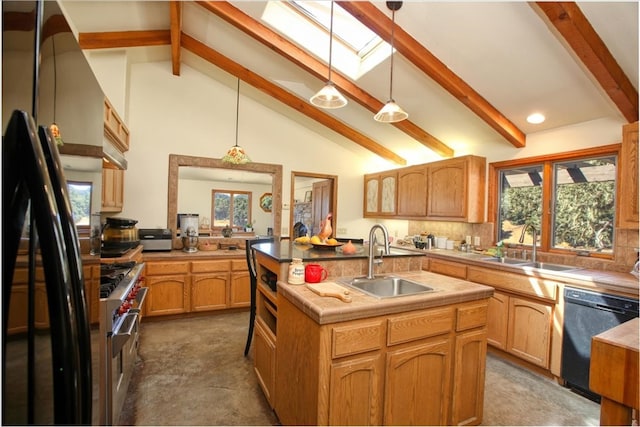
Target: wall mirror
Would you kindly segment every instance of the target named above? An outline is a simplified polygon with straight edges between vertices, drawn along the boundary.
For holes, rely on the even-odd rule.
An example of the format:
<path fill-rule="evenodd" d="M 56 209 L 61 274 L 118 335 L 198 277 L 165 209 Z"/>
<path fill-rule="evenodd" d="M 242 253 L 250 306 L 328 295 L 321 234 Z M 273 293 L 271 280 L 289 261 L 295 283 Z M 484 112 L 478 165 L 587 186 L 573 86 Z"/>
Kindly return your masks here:
<path fill-rule="evenodd" d="M 295 238 L 294 233 L 294 226 L 299 222 L 305 225 L 308 233 L 311 236 L 318 233 L 321 221 L 325 218 L 328 213 L 332 211 L 332 220 L 333 236 L 335 237 L 337 233 L 337 193 L 338 177 L 334 175 L 291 171 L 291 178 L 290 213 L 289 227 L 291 239 Z"/>
<path fill-rule="evenodd" d="M 201 225 L 203 217 L 207 217 L 212 225 L 214 221 L 211 217 L 211 189 L 218 187 L 225 181 L 232 181 L 235 189 L 245 189 L 257 195 L 253 198 L 256 204 L 252 210 L 257 220 L 254 231 L 258 235 L 267 235 L 267 228 L 272 228 L 275 236 L 280 236 L 282 213 L 282 165 L 259 163 L 250 163 L 242 165 L 228 165 L 220 159 L 169 154 L 168 193 L 167 228 L 171 229 L 175 238 L 177 231 L 177 215 L 182 213 L 199 214 Z M 271 212 L 266 213 L 262 211 L 259 194 L 271 193 Z M 196 196 L 192 194 L 198 186 L 202 188 Z M 266 215 L 261 218 L 261 213 Z"/>

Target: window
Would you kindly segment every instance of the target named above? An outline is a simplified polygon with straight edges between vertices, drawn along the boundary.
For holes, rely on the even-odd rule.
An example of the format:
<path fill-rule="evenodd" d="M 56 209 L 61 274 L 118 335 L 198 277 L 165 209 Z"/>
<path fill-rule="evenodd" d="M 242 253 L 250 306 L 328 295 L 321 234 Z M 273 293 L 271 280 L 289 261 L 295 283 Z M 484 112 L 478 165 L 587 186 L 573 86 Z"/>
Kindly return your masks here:
<path fill-rule="evenodd" d="M 212 214 L 213 222 L 212 227 L 220 229 L 229 226 L 233 228 L 243 228 L 251 225 L 251 193 L 243 191 L 223 190 L 214 190 L 212 192 Z"/>
<path fill-rule="evenodd" d="M 534 244 L 530 230 L 525 231 L 526 225 L 532 225 L 538 232 L 538 241 L 534 243 L 545 251 L 577 251 L 609 257 L 613 255 L 616 196 L 616 169 L 618 145 L 602 147 L 549 156 L 490 164 L 490 179 L 498 185 L 494 186 L 496 194 L 490 194 L 490 199 L 496 201 L 495 208 L 490 207 L 490 217 L 496 218 L 496 239 L 506 244 L 528 246 Z"/>
<path fill-rule="evenodd" d="M 331 3 L 327 1 L 305 1 L 275 2 L 271 1 L 266 4 L 262 17 L 263 21 L 295 43 L 300 45 L 313 54 L 328 63 L 328 56 L 330 17 L 330 11 Z M 351 78 L 356 80 L 390 56 L 390 46 L 368 28 L 335 3 L 334 12 L 332 66 Z"/>
<path fill-rule="evenodd" d="M 92 182 L 67 181 L 67 186 L 74 222 L 77 228 L 82 227 L 88 229 L 90 225 L 92 192 Z"/>

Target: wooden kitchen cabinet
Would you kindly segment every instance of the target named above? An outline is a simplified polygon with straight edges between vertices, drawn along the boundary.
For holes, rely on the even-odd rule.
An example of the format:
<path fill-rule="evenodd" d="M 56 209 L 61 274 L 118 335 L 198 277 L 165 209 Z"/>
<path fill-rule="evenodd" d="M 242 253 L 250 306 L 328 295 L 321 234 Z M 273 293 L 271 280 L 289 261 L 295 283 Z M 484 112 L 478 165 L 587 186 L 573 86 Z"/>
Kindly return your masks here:
<path fill-rule="evenodd" d="M 487 342 L 491 345 L 502 350 L 506 350 L 507 346 L 508 315 L 509 311 L 509 296 L 502 292 L 495 290 L 493 296 L 489 299 L 488 310 L 487 333 Z"/>
<path fill-rule="evenodd" d="M 189 262 L 178 261 L 176 262 L 146 262 L 146 275 L 145 280 L 148 290 L 144 308 L 146 316 L 154 316 L 185 313 L 190 311 L 189 299 L 190 289 Z"/>
<path fill-rule="evenodd" d="M 284 297 L 278 304 L 278 342 L 276 348 L 276 412 L 282 424 L 312 425 L 450 425 L 453 420 L 477 425 L 482 419 L 482 410 L 486 348 L 486 300 L 363 319 L 318 325 Z"/>
<path fill-rule="evenodd" d="M 382 415 L 382 392 L 384 365 L 384 360 L 380 352 L 372 355 L 344 360 L 332 363 L 330 369 L 329 418 L 329 425 L 381 425 Z"/>
<path fill-rule="evenodd" d="M 458 157 L 428 164 L 427 172 L 428 192 L 426 215 L 428 220 L 437 220 L 460 221 L 475 223 L 484 223 L 486 158 L 474 156 Z"/>
<path fill-rule="evenodd" d="M 427 169 L 426 165 L 418 165 L 398 170 L 398 188 L 397 217 L 425 217 L 427 213 Z"/>
<path fill-rule="evenodd" d="M 231 260 L 231 274 L 229 298 L 229 307 L 249 307 L 251 299 L 251 288 L 249 272 L 246 260 Z"/>
<path fill-rule="evenodd" d="M 123 208 L 124 173 L 124 170 L 108 168 L 102 168 L 102 212 L 121 212 Z"/>
<path fill-rule="evenodd" d="M 451 341 L 448 334 L 435 340 L 421 343 L 389 352 L 387 358 L 384 404 L 384 425 L 448 425 L 449 403 L 451 384 L 451 364 L 452 354 Z"/>
<path fill-rule="evenodd" d="M 207 274 L 193 274 L 191 277 L 191 300 L 190 311 L 194 312 L 201 311 L 206 311 L 223 309 L 227 308 L 227 288 L 229 284 L 229 273 L 209 273 Z"/>
<path fill-rule="evenodd" d="M 271 408 L 274 408 L 275 404 L 276 359 L 276 336 L 260 317 L 256 317 L 253 342 L 254 354 L 254 368 L 258 381 Z"/>
<path fill-rule="evenodd" d="M 364 180 L 364 217 L 381 217 L 390 216 L 395 218 L 480 223 L 484 222 L 485 196 L 486 158 L 477 156 L 464 156 L 441 161 L 411 166 L 390 171 L 365 175 Z"/>
<path fill-rule="evenodd" d="M 363 217 L 377 217 L 392 216 L 396 214 L 397 196 L 397 170 L 365 175 L 364 180 L 365 193 Z"/>
<path fill-rule="evenodd" d="M 125 152 L 129 150 L 130 136 L 128 129 L 111 104 L 109 100 L 105 96 L 104 101 L 104 136 L 111 141 L 120 151 Z"/>
<path fill-rule="evenodd" d="M 639 185 L 639 171 L 638 164 L 639 160 L 638 141 L 638 122 L 623 126 L 623 138 L 618 170 L 619 182 L 618 199 L 618 225 L 622 228 L 638 229 L 639 225 L 639 199 L 638 195 Z"/>
<path fill-rule="evenodd" d="M 547 304 L 513 296 L 509 296 L 509 313 L 507 343 L 507 351 L 520 357 L 521 358 L 544 368 L 549 368 L 549 358 L 551 335 L 551 326 L 552 306 Z"/>

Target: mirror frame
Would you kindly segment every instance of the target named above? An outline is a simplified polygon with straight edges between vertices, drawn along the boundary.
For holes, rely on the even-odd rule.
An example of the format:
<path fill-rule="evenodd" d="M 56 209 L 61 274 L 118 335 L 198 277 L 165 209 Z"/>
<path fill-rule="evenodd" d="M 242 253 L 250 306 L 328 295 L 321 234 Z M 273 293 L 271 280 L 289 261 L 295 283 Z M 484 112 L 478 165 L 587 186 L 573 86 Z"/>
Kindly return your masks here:
<path fill-rule="evenodd" d="M 177 215 L 178 209 L 177 204 L 178 196 L 179 166 L 241 170 L 245 171 L 270 174 L 272 177 L 272 206 L 273 226 L 274 236 L 280 237 L 282 225 L 281 221 L 282 217 L 282 187 L 283 169 L 282 165 L 261 163 L 254 162 L 241 165 L 232 165 L 224 162 L 220 159 L 172 154 L 169 157 L 167 215 L 167 228 L 171 229 L 174 240 L 177 232 Z"/>
<path fill-rule="evenodd" d="M 337 232 L 337 224 L 338 198 L 337 194 L 338 186 L 338 176 L 326 174 L 292 171 L 291 176 L 290 203 L 289 228 L 289 236 L 291 236 L 293 232 L 294 220 L 294 213 L 293 209 L 295 201 L 295 181 L 296 177 L 316 178 L 325 180 L 330 179 L 332 180 L 332 204 L 333 208 L 332 215 L 332 220 L 334 231 L 333 235 L 336 236 Z"/>
<path fill-rule="evenodd" d="M 272 212 L 273 206 L 273 200 L 272 193 L 265 193 L 261 195 L 259 200 L 259 204 L 261 208 L 264 212 Z M 270 206 L 268 207 L 266 202 L 269 201 Z"/>

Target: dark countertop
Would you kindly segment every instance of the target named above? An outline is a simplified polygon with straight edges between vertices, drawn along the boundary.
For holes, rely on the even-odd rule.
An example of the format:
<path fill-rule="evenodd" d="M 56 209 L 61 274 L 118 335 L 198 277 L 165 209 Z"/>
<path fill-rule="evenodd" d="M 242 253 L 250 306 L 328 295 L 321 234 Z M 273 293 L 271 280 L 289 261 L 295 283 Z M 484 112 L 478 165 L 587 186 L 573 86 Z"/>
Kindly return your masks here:
<path fill-rule="evenodd" d="M 356 253 L 352 255 L 347 255 L 343 254 L 340 248 L 322 249 L 317 249 L 310 245 L 293 243 L 287 240 L 271 243 L 263 243 L 254 245 L 253 248 L 280 263 L 287 263 L 291 262 L 293 258 L 301 258 L 303 262 L 310 261 L 335 261 L 351 259 L 364 259 L 368 258 L 368 245 L 354 244 L 356 247 Z M 384 257 L 419 257 L 424 256 L 424 252 L 416 250 L 392 247 L 390 255 L 384 255 Z"/>

